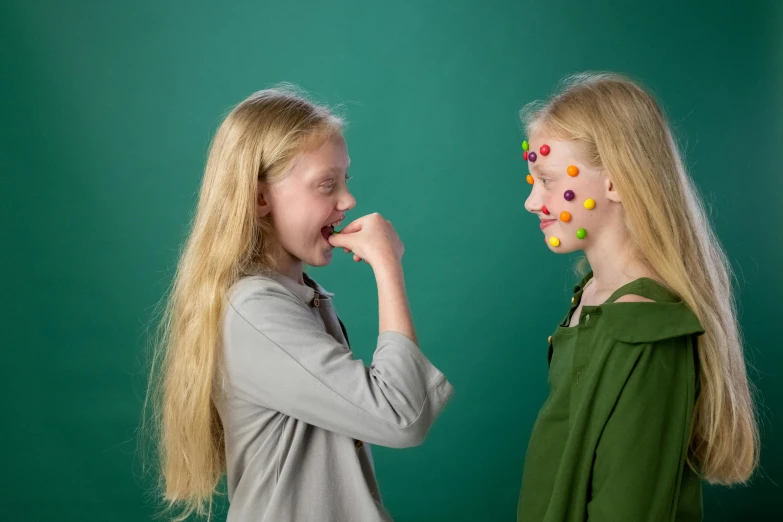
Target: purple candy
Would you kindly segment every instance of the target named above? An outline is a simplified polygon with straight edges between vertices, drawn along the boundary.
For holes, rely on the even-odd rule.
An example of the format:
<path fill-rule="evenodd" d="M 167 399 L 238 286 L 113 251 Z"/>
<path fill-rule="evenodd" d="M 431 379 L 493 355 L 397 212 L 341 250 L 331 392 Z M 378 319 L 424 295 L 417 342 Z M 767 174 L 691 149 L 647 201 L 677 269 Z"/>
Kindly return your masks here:
<path fill-rule="evenodd" d="M 570 201 L 574 199 L 575 195 L 573 191 L 569 190 L 567 190 L 564 194 L 564 196 L 565 200 Z"/>
<path fill-rule="evenodd" d="M 537 158 L 537 156 L 535 152 L 529 152 L 528 156 L 528 160 L 531 162 L 535 162 Z"/>

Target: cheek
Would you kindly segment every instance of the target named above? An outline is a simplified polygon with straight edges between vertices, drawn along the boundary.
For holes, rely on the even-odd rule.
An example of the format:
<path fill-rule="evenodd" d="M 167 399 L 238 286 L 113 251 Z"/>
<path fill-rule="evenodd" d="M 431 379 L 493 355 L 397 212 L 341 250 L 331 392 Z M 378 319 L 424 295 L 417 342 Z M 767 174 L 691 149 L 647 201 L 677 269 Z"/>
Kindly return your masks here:
<path fill-rule="evenodd" d="M 546 195 L 545 204 L 552 218 L 556 218 L 561 223 L 565 225 L 576 225 L 580 222 L 590 220 L 594 217 L 597 205 L 594 194 L 592 198 L 589 187 L 580 186 L 581 184 L 573 182 L 561 184 L 561 188 Z"/>

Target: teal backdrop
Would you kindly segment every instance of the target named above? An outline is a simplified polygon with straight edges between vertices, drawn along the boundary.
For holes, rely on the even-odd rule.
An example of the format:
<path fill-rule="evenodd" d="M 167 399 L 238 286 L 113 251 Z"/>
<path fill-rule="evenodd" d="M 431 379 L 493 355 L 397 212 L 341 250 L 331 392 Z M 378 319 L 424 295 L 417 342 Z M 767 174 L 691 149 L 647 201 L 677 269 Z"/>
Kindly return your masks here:
<path fill-rule="evenodd" d="M 519 108 L 547 95 L 564 75 L 587 70 L 623 71 L 649 86 L 665 104 L 696 183 L 710 206 L 713 223 L 734 265 L 752 378 L 757 388 L 763 440 L 761 469 L 748 487 L 705 488 L 706 521 L 776 520 L 783 480 L 783 358 L 780 341 L 783 165 L 783 12 L 780 1 L 473 1 L 194 2 L 6 0 L 0 8 L 1 90 L 0 148 L 2 245 L 2 399 L 0 521 L 148 521 L 156 511 L 149 478 L 140 472 L 137 437 L 146 374 L 143 349 L 154 308 L 168 286 L 194 205 L 210 138 L 226 111 L 254 91 L 285 81 L 297 83 L 323 102 L 344 107 L 356 205 L 351 218 L 378 210 L 394 223 L 407 248 L 404 260 L 411 302 L 423 350 L 448 375 L 457 392 L 423 446 L 407 450 L 375 449 L 377 472 L 387 506 L 397 521 L 513 521 L 529 432 L 546 393 L 546 338 L 567 309 L 575 258 L 554 256 L 544 245 L 535 219 L 524 211 L 526 165 L 521 161 Z M 331 266 L 312 272 L 332 292 L 359 356 L 369 362 L 377 333 L 376 296 L 371 269 L 339 254 Z"/>

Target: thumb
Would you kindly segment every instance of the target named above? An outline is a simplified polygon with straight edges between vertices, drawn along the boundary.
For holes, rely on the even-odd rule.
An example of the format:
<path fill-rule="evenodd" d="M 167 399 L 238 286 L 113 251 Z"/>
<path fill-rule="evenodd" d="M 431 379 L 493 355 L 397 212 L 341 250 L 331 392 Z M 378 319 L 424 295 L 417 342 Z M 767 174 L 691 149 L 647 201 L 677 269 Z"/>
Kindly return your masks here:
<path fill-rule="evenodd" d="M 355 241 L 355 238 L 351 236 L 351 234 L 336 233 L 329 236 L 328 242 L 334 247 L 341 247 L 349 250 L 353 250 L 353 246 Z"/>
<path fill-rule="evenodd" d="M 353 233 L 358 232 L 363 229 L 363 218 L 358 218 L 348 224 L 339 231 L 339 234 L 349 234 Z"/>

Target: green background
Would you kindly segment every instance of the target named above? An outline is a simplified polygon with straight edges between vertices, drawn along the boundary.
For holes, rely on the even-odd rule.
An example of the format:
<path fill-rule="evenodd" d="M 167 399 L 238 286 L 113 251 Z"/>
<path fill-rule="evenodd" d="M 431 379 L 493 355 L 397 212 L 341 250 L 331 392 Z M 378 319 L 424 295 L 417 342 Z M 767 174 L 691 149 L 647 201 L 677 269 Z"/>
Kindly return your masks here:
<path fill-rule="evenodd" d="M 713 222 L 737 272 L 742 322 L 759 395 L 763 437 L 762 468 L 749 487 L 705 489 L 706 521 L 771 520 L 783 480 L 782 394 L 783 359 L 779 334 L 781 259 L 783 107 L 783 12 L 780 2 L 627 2 L 506 1 L 328 2 L 68 2 L 15 0 L 0 7 L 2 227 L 2 399 L 0 521 L 147 521 L 154 512 L 149 479 L 141 474 L 136 439 L 145 381 L 143 349 L 153 310 L 168 285 L 195 201 L 209 140 L 225 111 L 254 91 L 285 80 L 298 83 L 322 101 L 344 106 L 357 207 L 351 218 L 378 210 L 394 223 L 406 246 L 405 266 L 410 296 L 422 348 L 453 382 L 457 393 L 423 446 L 406 450 L 375 449 L 377 472 L 387 506 L 398 521 L 514 521 L 524 453 L 532 423 L 546 393 L 546 338 L 567 309 L 575 258 L 553 256 L 544 245 L 535 219 L 522 208 L 527 192 L 517 111 L 526 102 L 546 96 L 564 75 L 585 70 L 614 70 L 642 80 L 664 101 L 696 182 L 711 207 Z M 339 254 L 332 266 L 312 273 L 333 292 L 357 353 L 369 362 L 377 332 L 376 297 L 371 270 Z"/>

